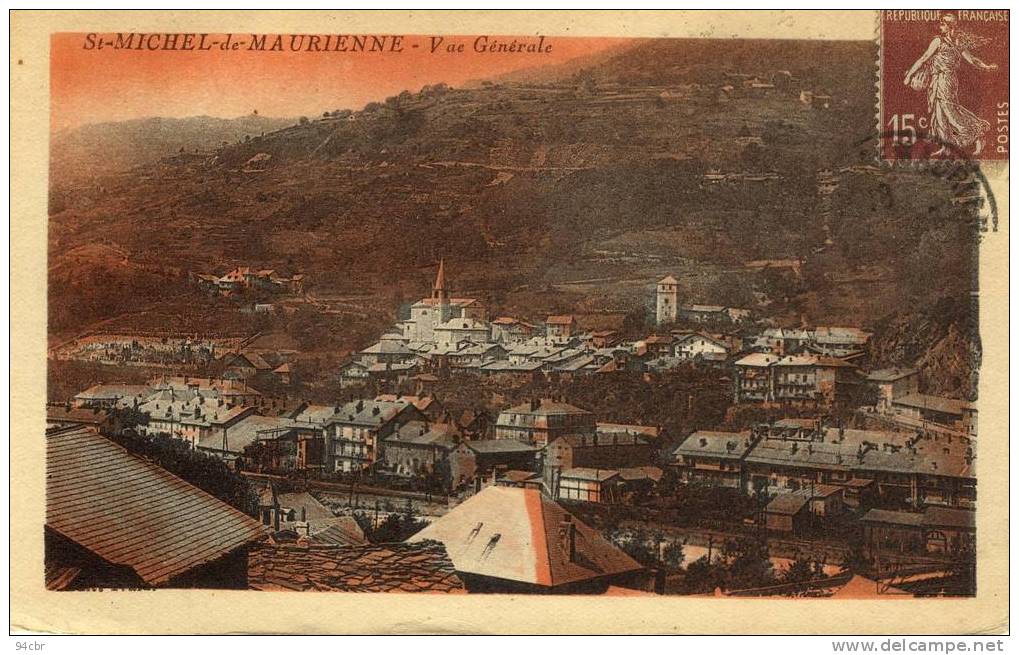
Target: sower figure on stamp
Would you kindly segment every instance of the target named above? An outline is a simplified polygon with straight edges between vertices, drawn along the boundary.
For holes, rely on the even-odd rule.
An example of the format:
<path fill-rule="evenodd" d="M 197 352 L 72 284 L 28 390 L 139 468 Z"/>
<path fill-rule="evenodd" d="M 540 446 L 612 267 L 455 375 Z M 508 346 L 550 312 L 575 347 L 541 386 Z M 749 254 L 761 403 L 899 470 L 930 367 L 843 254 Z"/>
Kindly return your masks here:
<path fill-rule="evenodd" d="M 963 150 L 973 145 L 974 155 L 979 155 L 984 146 L 983 135 L 990 127 L 989 123 L 961 105 L 958 99 L 958 77 L 961 59 L 980 70 L 989 71 L 997 69 L 997 64 L 988 64 L 972 54 L 971 50 L 983 45 L 988 39 L 965 32 L 955 27 L 956 17 L 950 13 L 941 18 L 939 27 L 942 35 L 934 37 L 924 54 L 912 65 L 905 75 L 904 84 L 916 90 L 927 90 L 931 133 L 942 145 L 933 155 L 941 155 L 949 144 Z"/>

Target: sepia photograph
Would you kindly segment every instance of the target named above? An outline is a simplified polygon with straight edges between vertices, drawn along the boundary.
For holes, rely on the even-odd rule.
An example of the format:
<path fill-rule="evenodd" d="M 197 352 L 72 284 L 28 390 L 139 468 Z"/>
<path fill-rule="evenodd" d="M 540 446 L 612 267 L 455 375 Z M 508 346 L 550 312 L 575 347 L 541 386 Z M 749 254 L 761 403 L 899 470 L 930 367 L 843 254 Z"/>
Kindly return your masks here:
<path fill-rule="evenodd" d="M 766 26 L 822 24 L 824 12 L 764 12 L 758 30 L 732 36 L 722 27 L 684 36 L 568 31 L 390 28 L 379 15 L 319 23 L 318 33 L 222 20 L 195 28 L 167 19 L 161 31 L 114 19 L 108 31 L 68 13 L 45 35 L 48 111 L 34 110 L 46 145 L 38 221 L 45 249 L 37 254 L 45 361 L 32 360 L 40 381 L 40 429 L 20 435 L 39 447 L 39 568 L 22 572 L 50 603 L 139 589 L 153 608 L 176 590 L 235 592 L 248 603 L 283 602 L 317 592 L 466 597 L 459 608 L 500 596 L 625 597 L 632 603 L 684 600 L 728 613 L 726 600 L 782 601 L 877 601 L 904 614 L 928 600 L 975 599 L 994 570 L 1007 577 L 1007 556 L 976 530 L 992 499 L 1006 522 L 1007 406 L 984 403 L 984 371 L 1007 372 L 1007 345 L 988 360 L 986 326 L 1007 329 L 1009 11 L 938 10 L 844 11 L 861 25 L 859 37 L 806 29 L 798 39 Z M 1005 294 L 987 306 L 986 267 L 993 265 Z M 688 12 L 710 26 L 749 12 Z M 994 491 L 986 486 L 983 464 L 999 467 Z"/>

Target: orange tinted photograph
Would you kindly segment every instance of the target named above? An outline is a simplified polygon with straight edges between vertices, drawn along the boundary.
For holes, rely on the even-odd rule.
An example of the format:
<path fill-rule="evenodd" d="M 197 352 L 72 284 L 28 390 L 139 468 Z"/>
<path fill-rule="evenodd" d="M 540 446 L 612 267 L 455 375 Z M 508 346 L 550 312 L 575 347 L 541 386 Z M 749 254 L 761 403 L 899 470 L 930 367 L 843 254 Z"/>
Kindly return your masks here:
<path fill-rule="evenodd" d="M 997 117 L 982 113 L 962 125 L 950 82 L 955 70 L 1007 87 L 1007 21 L 1004 46 L 965 35 L 1000 34 L 1000 14 L 943 11 L 890 16 L 885 39 L 621 38 L 520 34 L 314 34 L 62 31 L 50 35 L 46 408 L 45 588 L 50 591 L 205 589 L 261 591 L 724 598 L 913 600 L 977 595 L 978 388 L 981 360 L 978 245 L 999 221 L 981 165 L 1001 156 Z M 890 53 L 922 64 L 930 102 L 881 64 Z M 929 138 L 963 145 L 944 152 L 918 148 L 912 166 L 890 165 L 882 150 Z M 897 88 L 896 126 L 876 126 L 878 80 Z M 933 34 L 937 52 L 922 60 Z"/>

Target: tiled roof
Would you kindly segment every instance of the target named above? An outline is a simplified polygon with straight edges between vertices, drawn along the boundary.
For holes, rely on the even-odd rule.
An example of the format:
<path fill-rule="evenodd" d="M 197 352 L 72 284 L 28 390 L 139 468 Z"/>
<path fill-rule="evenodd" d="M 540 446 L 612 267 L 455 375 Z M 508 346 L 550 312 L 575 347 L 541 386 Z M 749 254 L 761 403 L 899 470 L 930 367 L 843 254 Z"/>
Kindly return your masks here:
<path fill-rule="evenodd" d="M 444 543 L 457 570 L 464 573 L 549 587 L 641 570 L 641 565 L 603 538 L 597 531 L 576 519 L 557 503 L 545 497 L 536 489 L 494 486 L 486 488 L 438 519 L 408 540 L 412 543 L 430 539 Z M 574 554 L 573 558 L 562 529 L 570 523 L 574 526 Z"/>
<path fill-rule="evenodd" d="M 547 317 L 545 324 L 563 325 L 567 325 L 575 322 L 574 316 L 570 315 L 551 315 Z"/>
<path fill-rule="evenodd" d="M 295 420 L 282 417 L 271 417 L 256 415 L 250 415 L 226 429 L 226 451 L 233 453 L 241 453 L 249 445 L 260 439 L 270 439 L 282 436 L 294 428 L 296 424 Z M 202 436 L 198 443 L 198 447 L 213 450 L 222 450 L 224 440 L 222 432 L 217 431 Z"/>
<path fill-rule="evenodd" d="M 368 545 L 359 547 L 318 544 L 261 544 L 248 554 L 248 580 L 250 589 L 273 591 L 283 590 L 306 591 L 464 593 L 464 587 L 442 544 L 426 541 L 421 543 Z"/>
<path fill-rule="evenodd" d="M 148 585 L 159 586 L 192 569 L 229 553 L 264 536 L 264 529 L 257 521 L 156 465 L 136 457 L 124 449 L 87 428 L 74 428 L 47 435 L 47 527 L 113 564 L 130 567 Z"/>

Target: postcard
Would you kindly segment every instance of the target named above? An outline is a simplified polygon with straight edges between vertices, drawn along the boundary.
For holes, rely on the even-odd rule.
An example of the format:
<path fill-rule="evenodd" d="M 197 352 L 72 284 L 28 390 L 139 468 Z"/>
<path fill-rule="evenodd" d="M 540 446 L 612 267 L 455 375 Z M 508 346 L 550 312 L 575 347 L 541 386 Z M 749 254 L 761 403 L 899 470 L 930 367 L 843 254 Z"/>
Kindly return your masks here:
<path fill-rule="evenodd" d="M 12 629 L 76 634 L 343 633 L 787 633 L 999 633 L 1007 630 L 1008 309 L 1009 11 L 912 9 L 867 11 L 504 12 L 14 11 L 11 27 L 12 121 Z"/>

